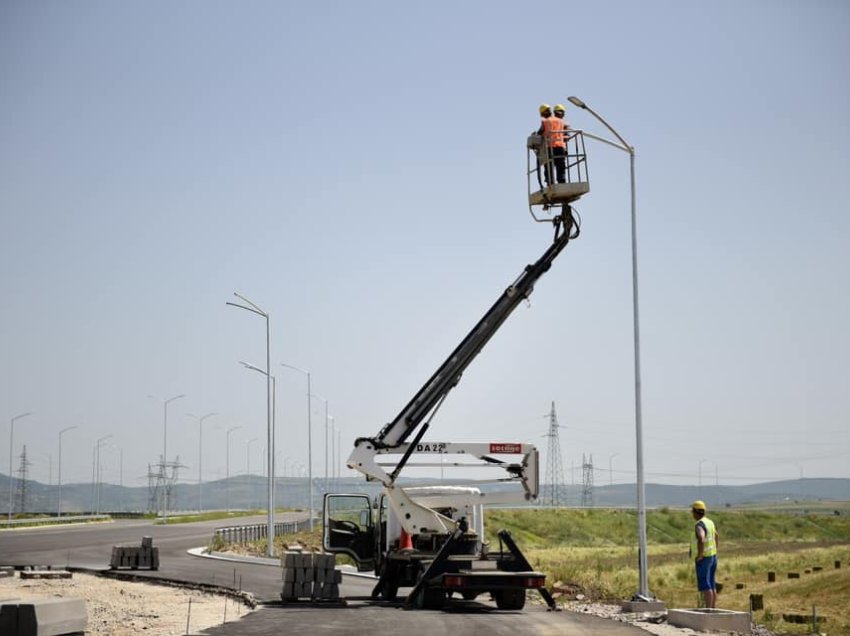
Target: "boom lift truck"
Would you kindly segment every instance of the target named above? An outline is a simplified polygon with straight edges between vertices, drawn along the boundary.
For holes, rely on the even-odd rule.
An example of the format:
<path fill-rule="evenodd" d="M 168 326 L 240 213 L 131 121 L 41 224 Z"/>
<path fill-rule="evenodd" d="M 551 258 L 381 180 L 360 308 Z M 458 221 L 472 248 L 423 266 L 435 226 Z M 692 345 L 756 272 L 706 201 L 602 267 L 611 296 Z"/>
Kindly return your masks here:
<path fill-rule="evenodd" d="M 373 437 L 359 437 L 346 465 L 364 474 L 368 481 L 379 481 L 384 488 L 375 502 L 363 494 L 325 494 L 323 510 L 323 548 L 328 552 L 350 555 L 360 571 L 374 570 L 379 578 L 371 596 L 395 601 L 399 587 L 413 587 L 404 600 L 408 606 L 438 608 L 455 592 L 468 600 L 489 592 L 500 609 L 522 610 L 528 589 L 537 589 L 553 610 L 555 603 L 545 587 L 545 574 L 534 571 L 507 531 L 499 531 L 499 550 L 492 550 L 483 538 L 483 506 L 488 503 L 534 502 L 539 491 L 538 450 L 530 444 L 497 441 L 472 443 L 422 441 L 433 418 L 472 361 L 518 305 L 532 293 L 534 285 L 570 241 L 579 235 L 579 226 L 571 204 L 589 190 L 582 131 L 570 130 L 567 135 L 567 182 L 544 184 L 541 175 L 551 168 L 544 144 L 535 134 L 528 139 L 528 208 L 535 221 L 554 225 L 554 240 L 536 262 L 527 266 L 397 416 Z M 499 468 L 504 475 L 492 480 L 476 480 L 475 484 L 500 483 L 502 490 L 488 490 L 467 486 L 399 486 L 398 479 L 405 466 Z M 424 463 L 410 463 L 412 457 L 427 459 Z"/>

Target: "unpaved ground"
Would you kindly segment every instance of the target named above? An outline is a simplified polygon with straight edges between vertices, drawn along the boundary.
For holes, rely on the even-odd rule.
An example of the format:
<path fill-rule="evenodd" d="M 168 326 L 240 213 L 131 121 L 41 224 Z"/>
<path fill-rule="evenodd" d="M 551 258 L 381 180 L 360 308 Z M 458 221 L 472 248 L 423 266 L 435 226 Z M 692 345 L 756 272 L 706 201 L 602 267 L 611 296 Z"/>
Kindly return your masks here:
<path fill-rule="evenodd" d="M 198 634 L 204 629 L 237 619 L 252 610 L 243 603 L 223 595 L 166 585 L 125 581 L 81 573 L 74 573 L 71 579 L 49 579 L 21 580 L 18 576 L 0 579 L 0 599 L 61 596 L 86 599 L 88 614 L 88 634 L 96 636 L 129 636 L 143 633 L 158 636 L 186 634 Z M 590 614 L 635 625 L 656 636 L 687 636 L 699 633 L 689 629 L 673 627 L 660 618 L 663 613 L 630 614 L 622 612 L 618 605 L 580 601 L 567 601 L 563 606 L 565 610 Z M 757 636 L 772 636 L 771 632 L 759 626 L 754 626 L 753 634 Z M 533 602 L 542 602 L 535 597 Z"/>
<path fill-rule="evenodd" d="M 0 599 L 44 597 L 72 597 L 85 599 L 88 613 L 88 630 L 84 633 L 99 636 L 128 636 L 145 633 L 158 636 L 196 634 L 207 628 L 237 619 L 252 610 L 243 603 L 223 595 L 171 586 L 126 581 L 75 572 L 71 579 L 47 579 L 21 580 L 17 574 L 13 577 L 0 579 Z"/>

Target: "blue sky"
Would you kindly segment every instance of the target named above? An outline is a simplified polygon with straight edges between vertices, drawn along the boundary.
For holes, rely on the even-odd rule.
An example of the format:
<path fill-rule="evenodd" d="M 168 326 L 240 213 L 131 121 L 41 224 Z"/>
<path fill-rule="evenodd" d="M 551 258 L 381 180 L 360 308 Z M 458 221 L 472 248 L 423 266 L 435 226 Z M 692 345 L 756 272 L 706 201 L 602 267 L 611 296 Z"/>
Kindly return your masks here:
<path fill-rule="evenodd" d="M 58 431 L 77 425 L 63 437 L 63 482 L 90 480 L 94 440 L 113 435 L 102 457 L 104 479 L 118 482 L 121 449 L 124 484 L 142 485 L 164 442 L 161 398 L 187 394 L 169 407 L 168 451 L 186 465 L 185 479 L 197 478 L 198 415 L 217 411 L 204 430 L 204 480 L 225 474 L 225 431 L 232 426 L 231 472 L 259 471 L 265 438 L 265 383 L 237 361 L 265 365 L 265 335 L 261 318 L 225 305 L 237 290 L 271 313 L 273 371 L 278 377 L 278 462 L 307 464 L 305 379 L 277 363 L 307 367 L 339 430 L 343 462 L 355 437 L 372 435 L 398 412 L 510 282 L 548 246 L 550 229 L 532 222 L 526 207 L 525 138 L 538 125 L 537 105 L 579 95 L 636 147 L 638 231 L 645 463 L 648 482 L 730 484 L 799 477 L 850 477 L 850 318 L 848 220 L 850 7 L 843 1 L 564 3 L 547 8 L 525 3 L 9 2 L 0 5 L 0 457 L 8 458 L 9 420 L 20 412 L 34 413 L 15 424 L 15 456 L 26 443 L 33 479 L 57 481 Z M 546 451 L 547 413 L 556 402 L 567 482 L 583 454 L 593 454 L 597 483 L 634 481 L 634 424 L 628 156 L 588 141 L 591 193 L 577 204 L 584 229 L 467 372 L 431 427 L 431 439 L 529 441 Z M 317 400 L 314 421 L 314 474 L 324 473 L 324 406 Z M 598 121 L 567 104 L 571 125 L 606 136 Z"/>

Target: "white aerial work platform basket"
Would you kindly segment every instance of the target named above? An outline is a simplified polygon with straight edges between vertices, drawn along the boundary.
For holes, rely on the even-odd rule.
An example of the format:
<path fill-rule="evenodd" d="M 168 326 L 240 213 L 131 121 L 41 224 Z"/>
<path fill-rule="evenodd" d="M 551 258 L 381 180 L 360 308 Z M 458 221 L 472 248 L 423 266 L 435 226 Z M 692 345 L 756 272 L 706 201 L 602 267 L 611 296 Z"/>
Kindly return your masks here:
<path fill-rule="evenodd" d="M 533 134 L 527 138 L 527 172 L 529 209 L 533 218 L 540 222 L 549 222 L 553 219 L 535 214 L 534 208 L 539 207 L 545 212 L 554 207 L 560 207 L 571 203 L 590 191 L 583 132 L 579 130 L 568 129 L 563 132 L 566 147 L 563 155 L 556 155 L 548 145 L 543 135 Z"/>

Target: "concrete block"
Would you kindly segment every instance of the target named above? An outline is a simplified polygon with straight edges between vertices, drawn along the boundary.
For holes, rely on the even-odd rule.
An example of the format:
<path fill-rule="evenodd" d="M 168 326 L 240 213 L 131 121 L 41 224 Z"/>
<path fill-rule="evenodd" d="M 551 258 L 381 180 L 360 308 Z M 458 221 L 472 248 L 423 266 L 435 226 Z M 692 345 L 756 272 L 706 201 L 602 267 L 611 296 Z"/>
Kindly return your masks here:
<path fill-rule="evenodd" d="M 14 577 L 14 571 L 10 569 L 3 568 L 1 569 L 0 570 L 0 578 L 5 578 Z"/>
<path fill-rule="evenodd" d="M 27 570 L 25 571 L 21 571 L 20 576 L 21 580 L 36 579 L 68 579 L 72 578 L 72 573 L 66 570 Z"/>
<path fill-rule="evenodd" d="M 305 568 L 303 572 L 303 581 L 312 583 L 315 579 L 315 570 L 311 568 Z"/>
<path fill-rule="evenodd" d="M 296 569 L 292 568 L 284 568 L 283 573 L 283 581 L 286 583 L 290 583 L 295 582 L 296 578 Z"/>
<path fill-rule="evenodd" d="M 288 582 L 284 582 L 281 595 L 282 599 L 286 600 L 290 600 L 295 598 L 293 586 L 295 582 L 289 581 Z"/>
<path fill-rule="evenodd" d="M 333 577 L 332 582 L 336 584 L 341 584 L 342 582 L 342 571 L 340 570 L 333 570 Z"/>
<path fill-rule="evenodd" d="M 146 548 L 149 549 L 153 547 L 153 538 L 150 536 L 144 536 L 142 539 L 142 548 Z"/>
<path fill-rule="evenodd" d="M 728 610 L 699 608 L 700 609 L 669 609 L 668 614 L 668 623 L 673 626 L 689 628 L 698 631 L 707 631 L 730 632 L 745 634 L 751 634 L 751 625 L 748 613 Z"/>
<path fill-rule="evenodd" d="M 323 584 L 326 580 L 326 570 L 321 568 L 314 571 L 314 582 L 318 584 Z"/>
<path fill-rule="evenodd" d="M 16 599 L 5 599 L 0 602 L 0 634 L 7 635 L 11 635 L 15 634 L 17 623 L 17 605 L 19 601 Z"/>
<path fill-rule="evenodd" d="M 622 611 L 631 613 L 650 612 L 658 612 L 666 610 L 666 605 L 663 601 L 654 600 L 652 601 L 625 601 L 621 603 Z"/>
<path fill-rule="evenodd" d="M 9 633 L 18 636 L 55 636 L 85 632 L 87 627 L 87 616 L 85 600 L 77 598 L 44 598 L 18 601 L 16 608 L 16 623 L 15 630 L 11 632 L 2 631 L 3 634 Z M 0 620 L 0 626 L 4 622 Z"/>
<path fill-rule="evenodd" d="M 287 568 L 294 568 L 299 567 L 295 564 L 298 558 L 299 560 L 300 554 L 292 552 L 288 552 L 283 555 L 284 559 L 284 566 Z"/>

